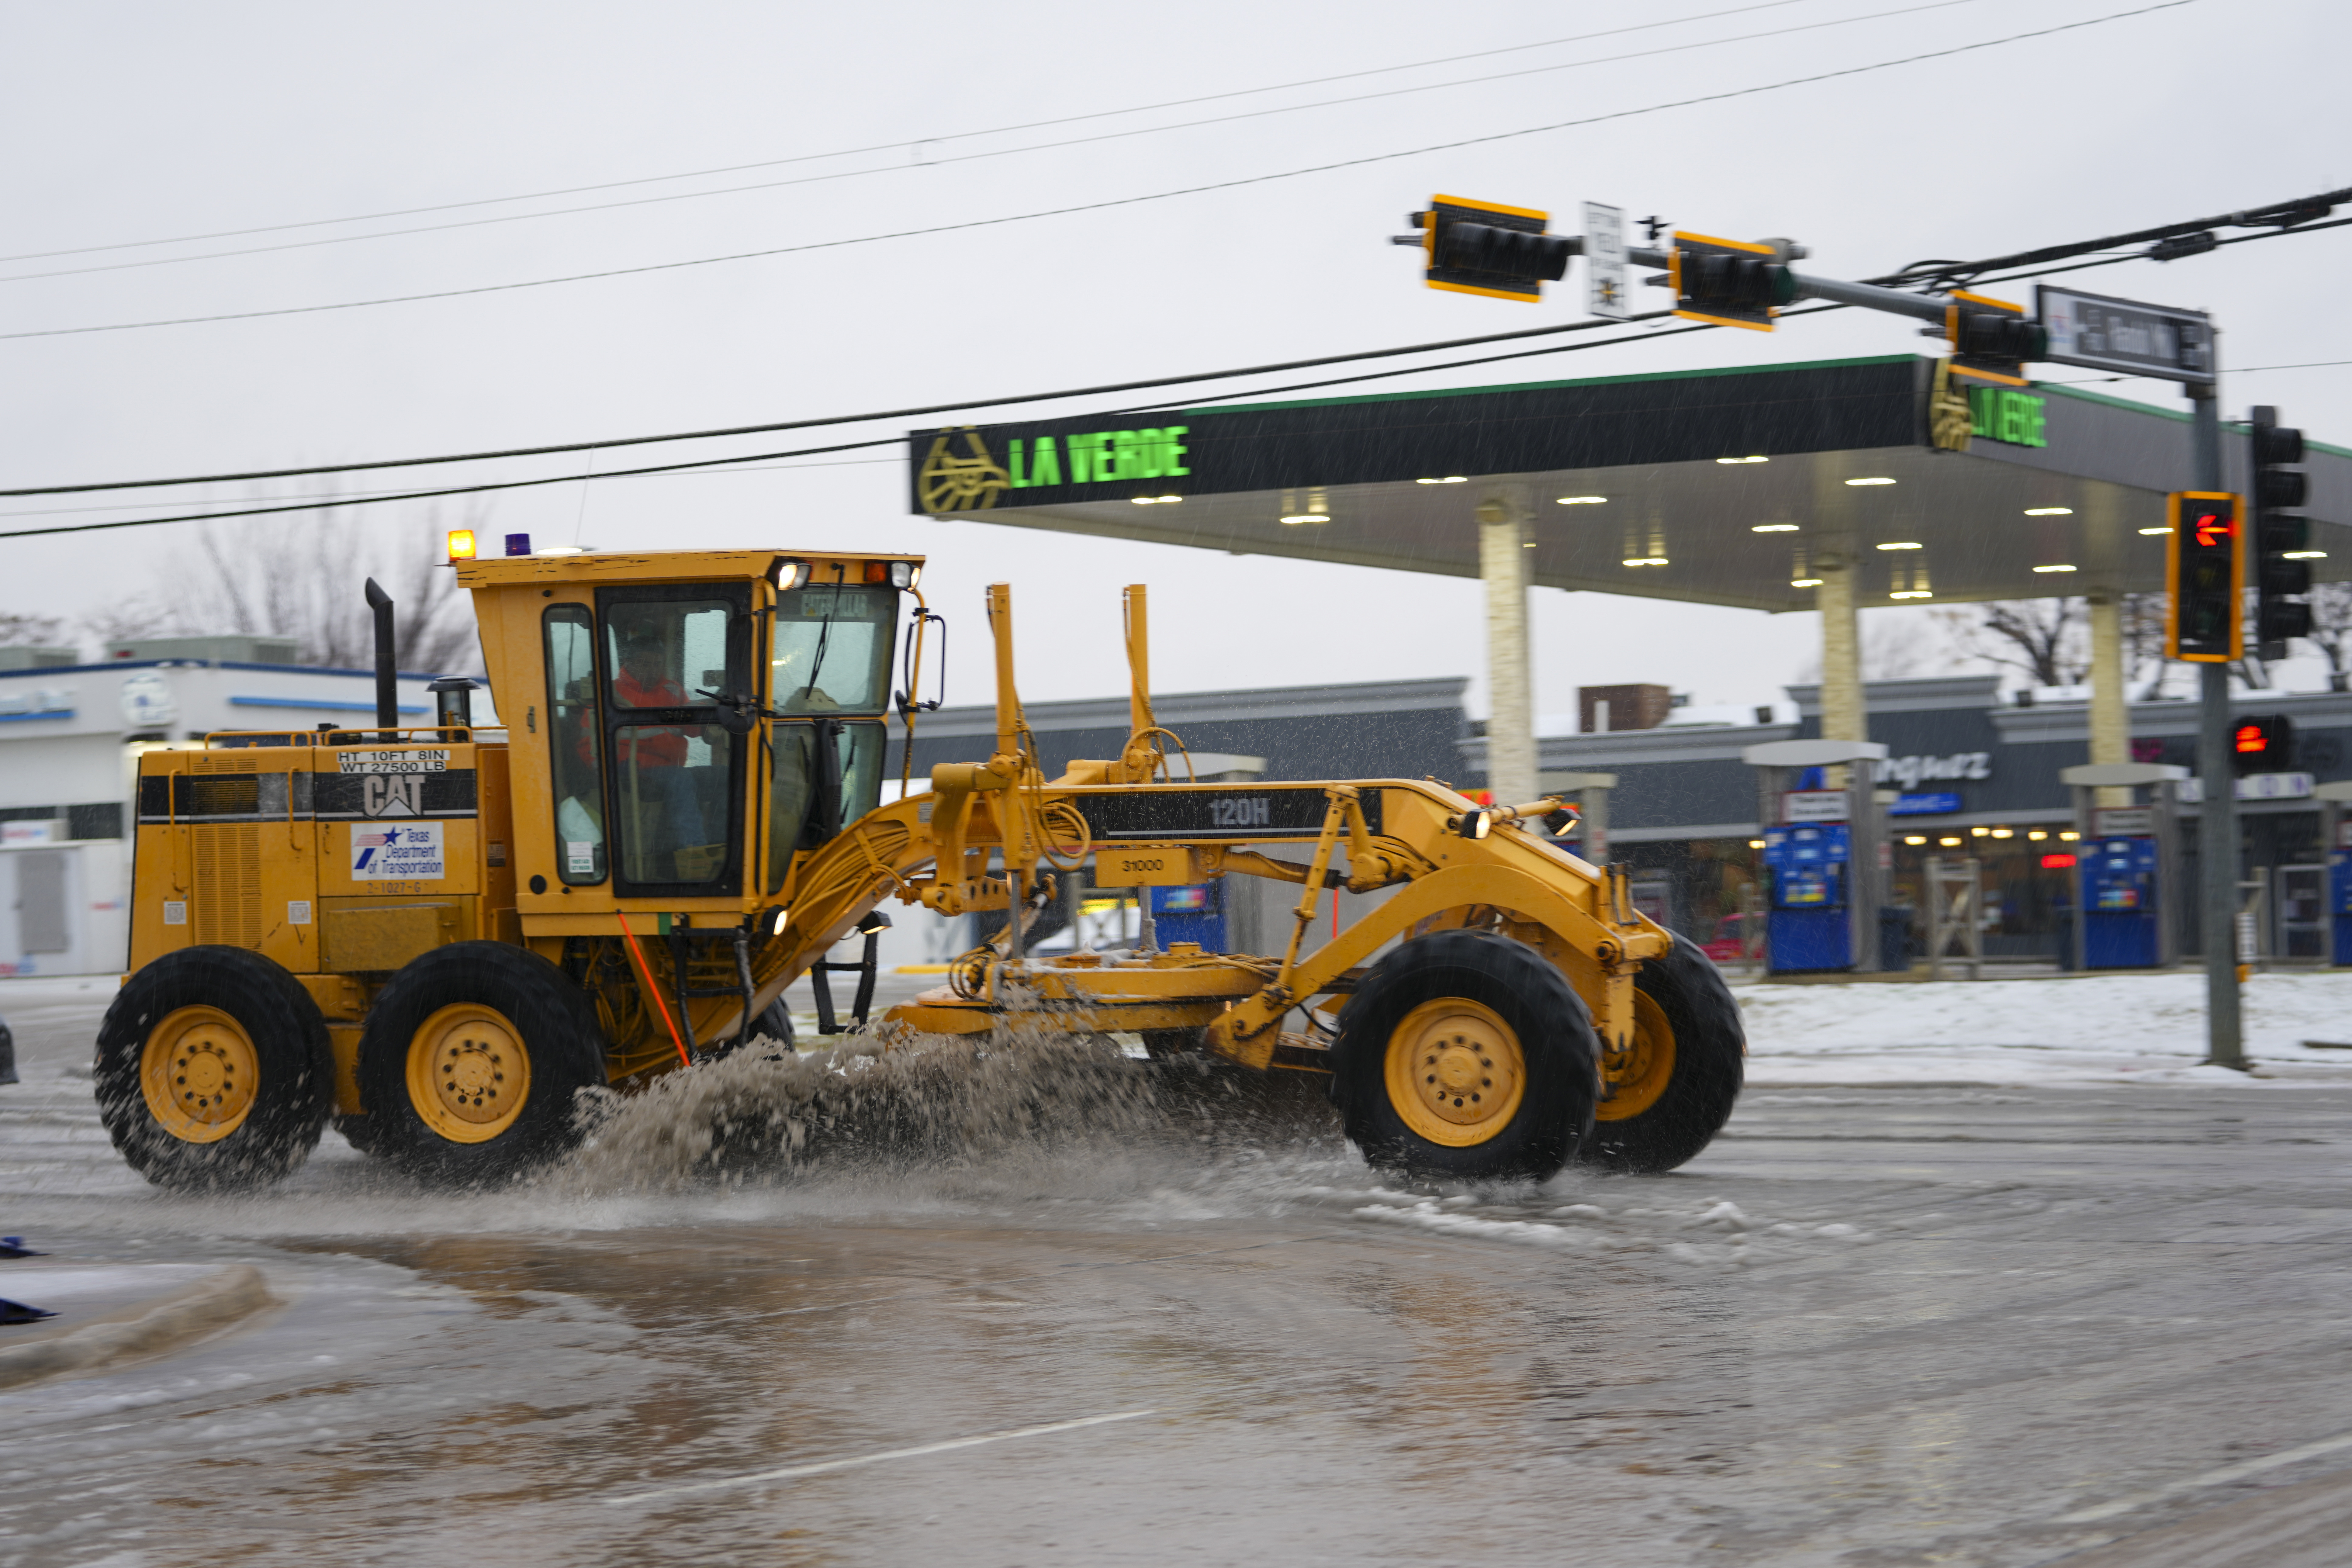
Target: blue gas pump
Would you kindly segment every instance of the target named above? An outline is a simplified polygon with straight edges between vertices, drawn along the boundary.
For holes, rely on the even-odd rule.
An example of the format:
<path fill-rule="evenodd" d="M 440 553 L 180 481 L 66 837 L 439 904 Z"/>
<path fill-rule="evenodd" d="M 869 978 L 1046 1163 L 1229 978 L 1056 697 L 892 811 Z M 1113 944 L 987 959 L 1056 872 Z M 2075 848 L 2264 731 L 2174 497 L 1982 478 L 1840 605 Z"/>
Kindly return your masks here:
<path fill-rule="evenodd" d="M 2159 965 L 2160 930 L 2158 889 L 2158 844 L 2154 837 L 2112 837 L 2088 844 L 2079 856 L 2077 869 L 2080 917 L 2083 921 L 2084 967 L 2088 969 L 2150 967 Z"/>
<path fill-rule="evenodd" d="M 1177 942 L 1197 943 L 1208 953 L 1226 951 L 1225 921 L 1222 894 L 1224 883 L 1220 881 L 1207 883 L 1149 888 L 1157 941 L 1163 949 Z"/>
<path fill-rule="evenodd" d="M 1774 973 L 1848 969 L 1853 963 L 1849 897 L 1850 829 L 1845 823 L 1812 823 L 1774 828 L 1766 832 L 1763 859 L 1772 876 L 1771 905 L 1768 915 L 1769 967 Z"/>

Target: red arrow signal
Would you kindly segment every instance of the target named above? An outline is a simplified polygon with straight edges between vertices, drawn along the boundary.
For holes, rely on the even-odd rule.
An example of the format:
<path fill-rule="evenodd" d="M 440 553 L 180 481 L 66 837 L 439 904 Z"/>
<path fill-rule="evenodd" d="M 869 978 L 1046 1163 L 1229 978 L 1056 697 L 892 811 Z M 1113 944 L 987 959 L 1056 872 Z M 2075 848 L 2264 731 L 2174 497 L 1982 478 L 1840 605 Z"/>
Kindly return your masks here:
<path fill-rule="evenodd" d="M 2233 519 L 2210 513 L 2200 517 L 2196 526 L 2197 543 L 2203 548 L 2212 548 L 2230 538 L 2233 531 Z"/>

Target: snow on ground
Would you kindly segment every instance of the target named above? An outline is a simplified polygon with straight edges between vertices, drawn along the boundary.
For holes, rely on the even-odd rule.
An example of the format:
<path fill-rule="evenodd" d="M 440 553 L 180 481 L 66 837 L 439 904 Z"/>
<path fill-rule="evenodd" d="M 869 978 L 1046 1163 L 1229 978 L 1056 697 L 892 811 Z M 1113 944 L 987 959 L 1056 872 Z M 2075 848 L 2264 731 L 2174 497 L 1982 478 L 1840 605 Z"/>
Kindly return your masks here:
<path fill-rule="evenodd" d="M 1925 1082 L 2027 1085 L 2063 1082 L 2246 1083 L 2248 1075 L 2198 1064 L 2207 1052 L 2203 973 L 2181 971 L 2008 980 L 1786 985 L 1735 983 L 1748 1031 L 1748 1082 L 1753 1086 Z M 2256 1082 L 2352 1083 L 2352 1051 L 2309 1050 L 2306 1040 L 2352 1044 L 2352 972 L 2318 971 L 2252 975 L 2243 989 L 2243 1033 Z"/>

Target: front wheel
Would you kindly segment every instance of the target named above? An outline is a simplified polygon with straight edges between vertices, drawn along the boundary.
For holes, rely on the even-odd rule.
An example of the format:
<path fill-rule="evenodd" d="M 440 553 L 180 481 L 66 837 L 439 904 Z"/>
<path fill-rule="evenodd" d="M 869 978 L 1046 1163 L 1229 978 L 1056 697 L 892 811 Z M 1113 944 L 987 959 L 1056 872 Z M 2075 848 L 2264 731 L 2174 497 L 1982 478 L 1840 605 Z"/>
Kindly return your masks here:
<path fill-rule="evenodd" d="M 1340 1034 L 1333 1048 L 1334 1093 L 1349 1137 L 1372 1165 L 1421 1176 L 1473 1179 L 1545 1179 L 1562 1168 L 1592 1126 L 1597 1091 L 1597 1044 L 1586 1006 L 1559 970 L 1531 947 L 1506 937 L 1453 929 L 1409 941 L 1375 967 L 1342 1012 Z"/>
<path fill-rule="evenodd" d="M 425 1180 L 464 1185 L 503 1178 L 545 1163 L 573 1146 L 579 1134 L 572 1114 L 575 1092 L 606 1082 L 602 1039 L 590 1000 L 554 965 L 524 948 L 488 940 L 452 944 L 424 954 L 394 975 L 370 1011 L 360 1045 L 360 1078 L 367 1115 L 366 1150 Z"/>
<path fill-rule="evenodd" d="M 164 1187 L 221 1190 L 257 1186 L 276 1181 L 299 1166 L 316 1145 L 332 1103 L 332 1065 L 323 1018 L 309 993 L 278 965 L 247 949 L 207 944 L 166 953 L 131 975 L 110 1007 L 100 1030 L 94 1075 L 101 1118 L 126 1161 L 151 1183 Z"/>
<path fill-rule="evenodd" d="M 1610 1096 L 1601 1102 L 1588 1156 L 1599 1163 L 1631 1172 L 1660 1172 L 1678 1166 L 1702 1151 L 1727 1121 L 1743 1083 L 1745 1042 L 1739 1007 L 1710 958 L 1692 941 L 1677 935 L 1669 954 L 1643 962 L 1635 978 L 1634 1029 L 1625 1051 L 1604 1051 L 1601 1063 Z"/>

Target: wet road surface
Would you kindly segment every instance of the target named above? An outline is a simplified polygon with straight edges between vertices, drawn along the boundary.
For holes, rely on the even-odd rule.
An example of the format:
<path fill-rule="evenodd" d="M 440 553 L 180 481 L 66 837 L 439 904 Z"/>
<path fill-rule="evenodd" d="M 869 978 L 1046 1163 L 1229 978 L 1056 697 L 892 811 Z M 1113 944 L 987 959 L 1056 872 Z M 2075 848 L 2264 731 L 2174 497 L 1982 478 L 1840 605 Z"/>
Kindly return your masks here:
<path fill-rule="evenodd" d="M 1537 1191 L 1409 1190 L 1368 1173 L 1307 1102 L 1219 1133 L 1194 1095 L 1169 1096 L 1152 1127 L 1073 1128 L 1051 1148 L 721 1186 L 648 1186 L 594 1165 L 534 1189 L 456 1197 L 386 1180 L 332 1136 L 293 1182 L 234 1203 L 156 1194 L 115 1162 L 80 1077 L 95 1004 L 71 997 L 12 1010 L 27 1082 L 0 1091 L 0 1217 L 51 1256 L 1 1266 L 135 1280 L 138 1270 L 257 1263 L 280 1305 L 194 1348 L 102 1374 L 0 1390 L 0 1564 L 914 1563 L 2344 1563 L 2352 1531 L 2352 1092 L 2316 1087 L 1755 1091 L 1706 1155 L 1664 1179 L 1570 1174 Z"/>

